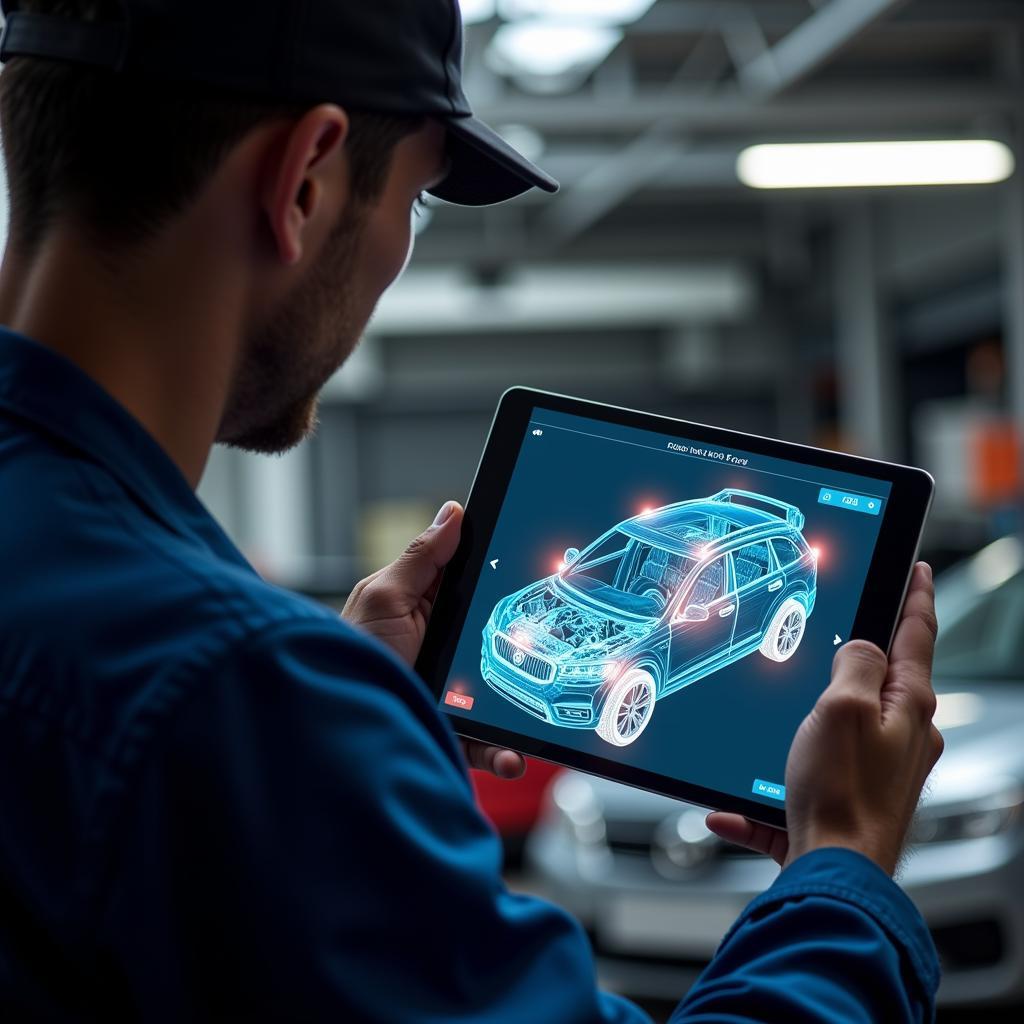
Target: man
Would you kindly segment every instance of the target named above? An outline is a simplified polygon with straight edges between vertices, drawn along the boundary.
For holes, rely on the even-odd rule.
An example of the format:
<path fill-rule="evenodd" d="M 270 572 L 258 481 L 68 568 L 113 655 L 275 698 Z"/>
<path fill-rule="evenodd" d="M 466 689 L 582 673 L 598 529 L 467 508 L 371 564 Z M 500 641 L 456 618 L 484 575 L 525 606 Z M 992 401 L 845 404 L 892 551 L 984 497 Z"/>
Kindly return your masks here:
<path fill-rule="evenodd" d="M 381 295 L 409 258 L 411 208 L 423 190 L 458 203 L 489 203 L 555 184 L 471 118 L 460 85 L 461 24 L 452 0 L 277 0 L 192 4 L 159 0 L 29 0 L 7 4 L 0 105 L 11 197 L 11 236 L 0 279 L 0 556 L 6 581 L 0 613 L 0 1015 L 5 1020 L 556 1021 L 643 1021 L 640 1010 L 599 990 L 581 928 L 559 909 L 503 888 L 498 842 L 474 809 L 462 754 L 424 686 L 411 673 L 440 571 L 457 547 L 462 511 L 451 501 L 397 562 L 355 587 L 343 621 L 323 608 L 260 580 L 193 495 L 215 441 L 272 454 L 298 443 L 314 425 L 317 391 L 350 353 Z M 939 752 L 929 674 L 934 625 L 929 571 L 919 566 L 890 660 L 867 643 L 849 643 L 837 656 L 833 682 L 798 734 L 787 771 L 788 836 L 721 813 L 709 819 L 719 834 L 769 853 L 786 867 L 775 885 L 746 910 L 677 1015 L 678 1021 L 928 1020 L 938 979 L 934 950 L 919 915 L 890 879 L 922 785 Z M 523 770 L 517 754 L 474 746 L 469 761 L 506 777 Z"/>

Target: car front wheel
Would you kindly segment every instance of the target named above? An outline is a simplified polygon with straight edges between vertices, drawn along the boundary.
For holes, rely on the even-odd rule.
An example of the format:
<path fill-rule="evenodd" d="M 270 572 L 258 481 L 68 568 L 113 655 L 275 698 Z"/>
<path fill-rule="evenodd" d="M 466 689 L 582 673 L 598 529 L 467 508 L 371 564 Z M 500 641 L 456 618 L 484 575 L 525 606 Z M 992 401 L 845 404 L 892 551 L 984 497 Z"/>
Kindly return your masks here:
<path fill-rule="evenodd" d="M 806 612 L 802 604 L 793 597 L 783 603 L 771 621 L 760 648 L 761 653 L 770 660 L 777 662 L 787 661 L 795 653 L 801 642 L 805 631 L 806 621 Z"/>
<path fill-rule="evenodd" d="M 615 746 L 626 746 L 634 742 L 645 729 L 652 715 L 656 696 L 656 688 L 654 678 L 648 671 L 641 669 L 628 670 L 613 686 L 605 702 L 596 731 L 603 740 Z"/>

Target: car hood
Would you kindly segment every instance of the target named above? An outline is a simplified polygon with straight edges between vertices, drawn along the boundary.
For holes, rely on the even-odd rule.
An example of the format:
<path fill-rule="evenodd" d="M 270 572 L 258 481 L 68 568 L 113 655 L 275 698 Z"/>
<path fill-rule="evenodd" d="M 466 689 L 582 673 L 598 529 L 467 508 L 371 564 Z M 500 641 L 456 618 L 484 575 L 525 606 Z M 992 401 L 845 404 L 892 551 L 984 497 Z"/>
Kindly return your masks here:
<path fill-rule="evenodd" d="M 499 619 L 498 628 L 505 630 L 512 629 L 536 650 L 562 660 L 587 660 L 613 656 L 635 640 L 649 633 L 654 623 L 632 623 L 592 610 L 582 602 L 571 600 L 559 591 L 553 579 L 549 578 L 529 587 L 515 596 Z"/>
<path fill-rule="evenodd" d="M 979 685 L 975 680 L 958 685 L 955 680 L 943 680 L 937 683 L 939 702 L 937 716 L 945 741 L 945 751 L 930 778 L 928 788 L 922 803 L 926 805 L 954 803 L 991 792 L 994 780 L 1006 778 L 1024 781 L 1024 683 L 1006 682 Z M 679 808 L 679 801 L 595 777 L 588 777 L 588 781 L 607 821 L 620 823 L 645 822 L 655 824 Z"/>
<path fill-rule="evenodd" d="M 958 685 L 955 680 L 942 679 L 936 682 L 938 701 L 936 721 L 945 741 L 944 753 L 931 776 L 924 803 L 942 803 L 968 799 L 979 792 L 990 791 L 993 778 L 1006 777 L 1024 781 L 1024 684 L 1016 681 L 982 684 L 972 681 Z"/>

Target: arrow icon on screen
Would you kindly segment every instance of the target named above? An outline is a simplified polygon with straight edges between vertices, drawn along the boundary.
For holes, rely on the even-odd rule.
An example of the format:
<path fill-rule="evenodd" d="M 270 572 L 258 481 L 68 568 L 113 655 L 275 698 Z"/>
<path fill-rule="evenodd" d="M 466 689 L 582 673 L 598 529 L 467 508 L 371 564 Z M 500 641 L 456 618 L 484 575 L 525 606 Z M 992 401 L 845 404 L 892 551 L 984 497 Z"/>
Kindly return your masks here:
<path fill-rule="evenodd" d="M 835 634 L 833 642 L 833 646 L 839 646 L 842 642 L 841 637 L 837 634 Z"/>
<path fill-rule="evenodd" d="M 492 569 L 496 569 L 499 563 L 499 559 L 493 559 L 489 564 L 491 565 Z"/>

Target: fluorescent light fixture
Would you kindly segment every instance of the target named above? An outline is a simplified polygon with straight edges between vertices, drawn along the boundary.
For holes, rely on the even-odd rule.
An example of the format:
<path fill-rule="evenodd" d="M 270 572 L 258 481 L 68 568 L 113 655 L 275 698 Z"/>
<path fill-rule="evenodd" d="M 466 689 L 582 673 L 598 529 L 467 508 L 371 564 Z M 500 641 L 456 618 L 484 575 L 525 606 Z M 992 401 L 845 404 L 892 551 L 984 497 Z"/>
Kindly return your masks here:
<path fill-rule="evenodd" d="M 498 29 L 487 52 L 488 63 L 497 72 L 508 75 L 553 78 L 574 74 L 585 74 L 602 62 L 622 39 L 622 30 L 594 24 L 576 24 L 532 20 L 507 24 Z"/>
<path fill-rule="evenodd" d="M 488 21 L 497 14 L 497 0 L 460 0 L 460 6 L 463 22 L 467 25 Z"/>
<path fill-rule="evenodd" d="M 656 0 L 500 0 L 500 10 L 503 17 L 511 21 L 527 18 L 541 17 L 553 20 L 569 20 L 579 23 L 597 23 L 607 25 L 620 25 L 634 22 L 644 15 L 653 5 Z"/>
<path fill-rule="evenodd" d="M 993 140 L 951 140 L 947 141 L 909 141 L 755 145 L 743 151 L 738 158 L 737 171 L 740 180 L 750 187 L 762 189 L 868 187 L 996 183 L 1007 178 L 1014 172 L 1014 156 L 1005 144 Z"/>
<path fill-rule="evenodd" d="M 653 326 L 740 321 L 756 306 L 756 286 L 747 269 L 730 263 L 697 266 L 672 262 L 652 268 L 613 263 L 597 267 L 577 264 L 536 264 L 514 270 L 495 286 L 484 287 L 460 266 L 411 267 L 381 301 L 372 325 L 379 334 L 414 336 L 542 330 Z M 451 370 L 441 367 L 442 376 Z"/>

